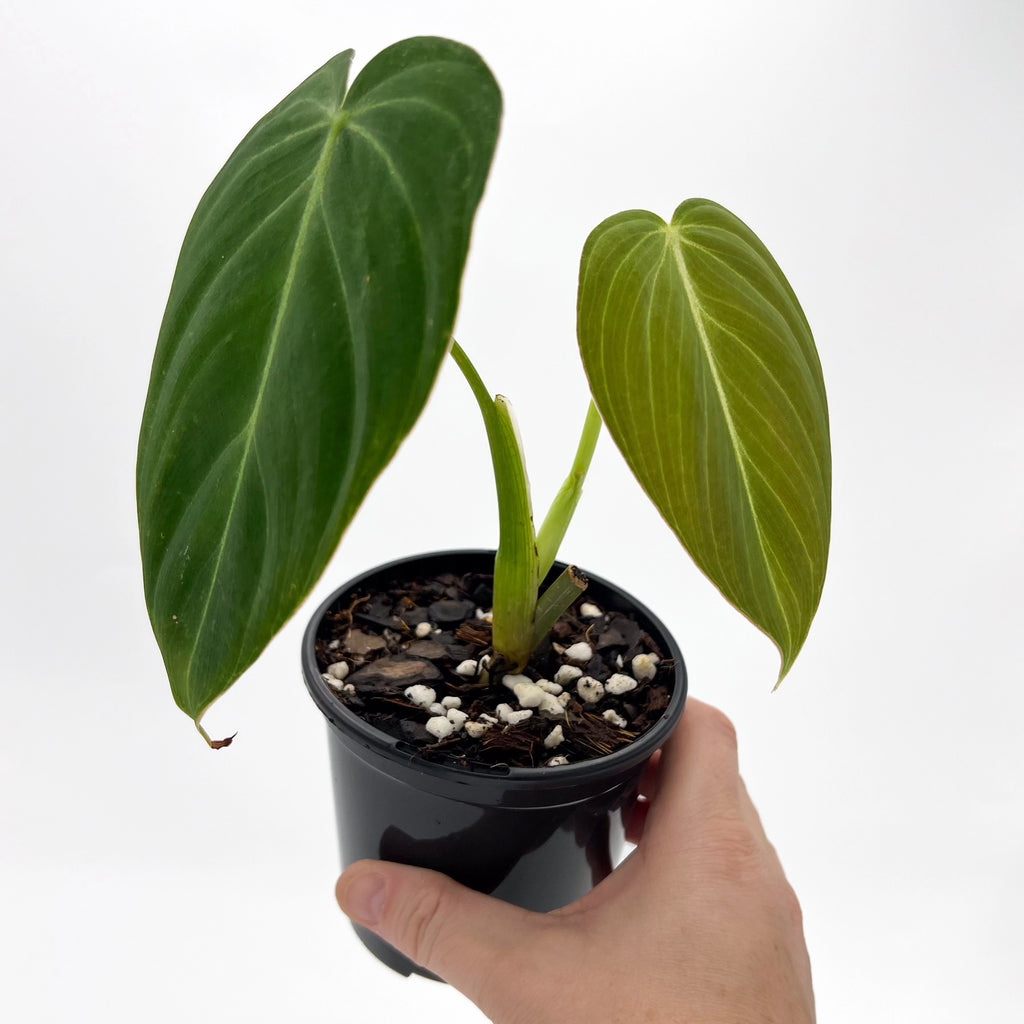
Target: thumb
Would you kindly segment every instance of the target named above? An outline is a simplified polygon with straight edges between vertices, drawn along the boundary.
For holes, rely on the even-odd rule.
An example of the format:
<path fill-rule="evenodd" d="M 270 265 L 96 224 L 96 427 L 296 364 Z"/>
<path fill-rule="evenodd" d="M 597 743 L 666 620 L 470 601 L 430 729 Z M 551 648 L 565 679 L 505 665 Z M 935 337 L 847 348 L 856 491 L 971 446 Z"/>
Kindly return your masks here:
<path fill-rule="evenodd" d="M 444 979 L 479 1005 L 479 997 L 487 988 L 488 1002 L 500 1000 L 510 953 L 514 950 L 519 962 L 530 955 L 536 937 L 550 923 L 546 915 L 533 913 L 462 886 L 441 873 L 387 862 L 364 860 L 352 864 L 337 881 L 336 896 L 340 907 L 354 922 L 367 927 L 419 965 Z"/>

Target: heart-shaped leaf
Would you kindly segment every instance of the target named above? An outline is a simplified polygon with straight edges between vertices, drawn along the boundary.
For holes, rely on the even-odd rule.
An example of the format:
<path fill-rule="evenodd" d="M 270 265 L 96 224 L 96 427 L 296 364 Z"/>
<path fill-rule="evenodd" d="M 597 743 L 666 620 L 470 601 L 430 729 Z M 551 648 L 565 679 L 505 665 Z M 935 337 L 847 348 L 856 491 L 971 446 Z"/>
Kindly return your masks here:
<path fill-rule="evenodd" d="M 826 396 L 818 357 L 808 324 L 788 282 L 766 248 L 747 226 L 717 203 L 690 199 L 677 209 L 670 224 L 647 211 L 630 211 L 609 218 L 594 230 L 583 249 L 578 298 L 578 339 L 594 399 L 609 431 L 641 485 L 700 568 L 741 612 L 775 641 L 782 655 L 780 681 L 790 668 L 805 639 L 820 598 L 826 567 L 830 528 L 831 461 Z"/>
<path fill-rule="evenodd" d="M 298 87 L 250 131 L 203 196 L 184 240 L 157 346 L 139 444 L 137 491 L 146 598 L 177 704 L 194 719 L 250 665 L 313 587 L 368 489 L 418 417 L 449 344 L 471 229 L 496 142 L 502 100 L 494 78 L 475 52 L 447 40 L 417 37 L 379 53 L 346 91 L 351 52 L 341 53 Z"/>

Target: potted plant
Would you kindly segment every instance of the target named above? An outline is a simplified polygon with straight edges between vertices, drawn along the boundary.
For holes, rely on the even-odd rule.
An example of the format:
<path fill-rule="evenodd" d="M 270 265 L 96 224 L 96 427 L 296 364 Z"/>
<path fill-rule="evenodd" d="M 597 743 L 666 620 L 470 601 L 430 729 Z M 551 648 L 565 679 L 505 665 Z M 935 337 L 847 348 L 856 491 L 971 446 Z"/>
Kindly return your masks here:
<path fill-rule="evenodd" d="M 826 396 L 814 342 L 797 298 L 767 249 L 741 220 L 707 199 L 682 202 L 669 221 L 636 209 L 612 216 L 595 228 L 583 248 L 578 295 L 578 342 L 593 397 L 570 473 L 539 528 L 535 528 L 522 453 L 508 401 L 491 395 L 452 334 L 470 233 L 497 139 L 502 99 L 491 73 L 474 51 L 446 39 L 414 37 L 385 49 L 348 85 L 351 52 L 339 53 L 251 129 L 204 195 L 186 233 L 159 337 L 139 442 L 137 492 L 146 600 L 176 701 L 214 748 L 200 721 L 207 707 L 246 670 L 310 592 L 369 489 L 421 412 L 443 359 L 450 353 L 466 377 L 483 415 L 500 501 L 497 552 L 457 552 L 388 565 L 342 587 L 316 613 L 303 641 L 306 685 L 328 720 L 344 860 L 381 855 L 440 868 L 478 887 L 540 910 L 570 901 L 609 870 L 612 817 L 631 800 L 640 770 L 681 714 L 686 687 L 682 655 L 653 613 L 610 584 L 555 561 L 603 422 L 648 496 L 706 576 L 780 648 L 780 682 L 804 642 L 821 594 L 828 552 L 831 472 Z M 366 934 L 366 943 L 399 970 L 417 969 Z"/>

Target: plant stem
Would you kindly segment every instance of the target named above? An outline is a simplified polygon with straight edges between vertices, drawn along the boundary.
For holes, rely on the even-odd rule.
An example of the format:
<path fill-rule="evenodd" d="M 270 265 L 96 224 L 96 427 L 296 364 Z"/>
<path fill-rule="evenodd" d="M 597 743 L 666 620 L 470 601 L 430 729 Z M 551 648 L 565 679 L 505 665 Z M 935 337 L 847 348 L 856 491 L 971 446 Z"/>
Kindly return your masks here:
<path fill-rule="evenodd" d="M 577 451 L 570 472 L 555 497 L 537 535 L 537 542 L 540 579 L 545 577 L 555 559 L 582 492 L 583 484 L 593 456 L 602 423 L 600 415 L 593 401 L 589 405 Z"/>
<path fill-rule="evenodd" d="M 533 628 L 532 643 L 533 648 L 540 644 L 559 617 L 579 595 L 586 590 L 588 580 L 575 566 L 569 565 L 543 593 L 537 603 Z"/>
<path fill-rule="evenodd" d="M 466 353 L 453 338 L 451 354 L 470 385 L 482 413 L 489 443 L 496 486 L 499 518 L 499 540 L 494 569 L 493 642 L 495 649 L 516 669 L 522 668 L 532 652 L 533 624 L 540 578 L 529 488 L 520 441 L 508 401 L 499 395 L 493 399 Z"/>
<path fill-rule="evenodd" d="M 198 717 L 193 720 L 196 728 L 211 749 L 221 749 L 225 747 L 230 746 L 236 734 L 221 740 L 213 740 L 201 724 Z"/>

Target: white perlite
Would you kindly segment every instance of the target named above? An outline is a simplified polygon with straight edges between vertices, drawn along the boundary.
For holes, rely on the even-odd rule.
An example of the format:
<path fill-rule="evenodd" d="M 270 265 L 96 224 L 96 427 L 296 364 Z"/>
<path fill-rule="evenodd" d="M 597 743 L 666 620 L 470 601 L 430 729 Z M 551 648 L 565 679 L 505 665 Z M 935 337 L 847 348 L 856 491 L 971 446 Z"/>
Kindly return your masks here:
<path fill-rule="evenodd" d="M 582 618 L 598 618 L 603 614 L 600 608 L 594 604 L 589 602 L 585 602 L 580 605 L 579 613 Z"/>
<path fill-rule="evenodd" d="M 335 680 L 342 681 L 349 675 L 349 665 L 344 661 L 339 661 L 330 665 L 327 670 L 327 674 Z"/>
<path fill-rule="evenodd" d="M 531 681 L 516 683 L 513 689 L 517 702 L 524 708 L 534 708 L 539 706 L 548 695 L 543 689 Z"/>
<path fill-rule="evenodd" d="M 564 652 L 565 656 L 569 661 L 584 664 L 590 661 L 593 656 L 593 651 L 590 645 L 584 642 L 578 642 L 568 647 Z"/>
<path fill-rule="evenodd" d="M 442 699 L 441 704 L 445 709 L 460 708 L 462 703 L 461 698 L 454 696 L 447 696 Z"/>
<path fill-rule="evenodd" d="M 446 715 L 447 709 L 441 702 L 435 702 L 429 706 L 428 711 L 433 715 L 438 715 L 442 716 Z"/>
<path fill-rule="evenodd" d="M 453 723 L 443 716 L 436 716 L 430 718 L 427 722 L 425 727 L 427 731 L 437 739 L 440 740 L 444 739 L 451 735 L 455 730 Z"/>
<path fill-rule="evenodd" d="M 494 725 L 498 724 L 499 719 L 485 713 L 481 713 L 479 716 L 479 721 L 489 725 Z"/>
<path fill-rule="evenodd" d="M 464 728 L 468 736 L 474 739 L 478 739 L 491 727 L 490 723 L 479 721 L 475 722 L 471 721 L 466 721 Z"/>
<path fill-rule="evenodd" d="M 611 724 L 619 728 L 623 728 L 628 724 L 626 719 L 613 709 L 608 709 L 602 715 L 603 719 L 607 721 Z"/>
<path fill-rule="evenodd" d="M 464 712 L 454 707 L 447 709 L 446 719 L 451 722 L 456 732 L 462 730 L 469 716 Z"/>
<path fill-rule="evenodd" d="M 506 703 L 502 703 L 497 706 L 496 711 L 501 721 L 511 726 L 517 725 L 532 717 L 533 713 L 532 709 L 517 710 L 513 710 L 510 705 Z"/>
<path fill-rule="evenodd" d="M 557 696 L 550 694 L 544 694 L 543 698 L 537 709 L 540 714 L 546 717 L 561 717 L 564 713 L 564 706 Z"/>
<path fill-rule="evenodd" d="M 588 676 L 582 676 L 578 682 L 576 687 L 577 693 L 584 703 L 595 704 L 601 700 L 604 695 L 604 687 L 601 682 Z"/>
<path fill-rule="evenodd" d="M 502 682 L 504 686 L 513 691 L 517 685 L 532 682 L 526 675 L 509 673 L 502 677 Z"/>
<path fill-rule="evenodd" d="M 563 726 L 559 724 L 555 726 L 544 740 L 544 746 L 548 749 L 552 749 L 560 744 L 564 741 Z"/>
<path fill-rule="evenodd" d="M 558 683 L 543 679 L 536 680 L 536 685 L 549 694 L 552 694 L 556 696 L 562 693 L 563 687 Z"/>
<path fill-rule="evenodd" d="M 417 684 L 407 688 L 404 692 L 405 697 L 412 703 L 420 707 L 429 708 L 436 702 L 436 694 L 433 688 L 421 684 Z"/>
<path fill-rule="evenodd" d="M 456 674 L 465 677 L 475 677 L 478 670 L 478 664 L 476 660 L 468 659 L 461 662 L 455 669 Z"/>
<path fill-rule="evenodd" d="M 628 692 L 636 688 L 638 684 L 636 680 L 630 677 L 620 673 L 615 673 L 606 680 L 605 684 L 605 688 L 608 693 L 614 695 L 620 695 Z"/>
<path fill-rule="evenodd" d="M 567 757 L 563 755 L 559 755 L 549 759 L 545 764 L 545 765 L 549 767 L 565 765 L 569 764 L 569 761 Z"/>
<path fill-rule="evenodd" d="M 660 660 L 656 654 L 638 654 L 632 660 L 632 668 L 633 674 L 638 681 L 643 682 L 648 682 L 654 678 L 656 671 L 656 666 Z"/>
<path fill-rule="evenodd" d="M 583 674 L 581 668 L 571 665 L 561 665 L 555 674 L 554 678 L 554 682 L 563 686 L 571 684 Z"/>
<path fill-rule="evenodd" d="M 340 680 L 331 676 L 324 672 L 321 677 L 325 683 L 326 683 L 336 692 L 347 695 L 355 695 L 356 689 L 352 683 L 344 683 Z"/>
<path fill-rule="evenodd" d="M 432 632 L 432 624 L 428 621 L 423 621 L 416 625 L 414 632 L 415 636 L 420 639 L 423 639 L 429 636 Z"/>
<path fill-rule="evenodd" d="M 476 618 L 488 622 L 493 622 L 493 615 L 492 611 L 479 608 L 476 609 Z"/>
<path fill-rule="evenodd" d="M 562 708 L 565 709 L 572 700 L 572 695 L 570 691 L 565 691 L 556 698 Z"/>

